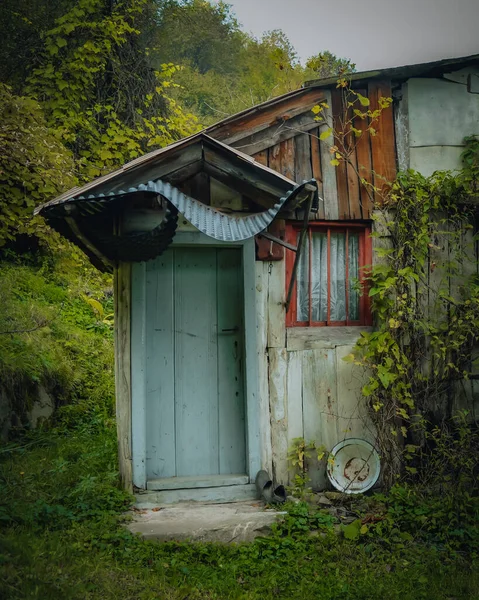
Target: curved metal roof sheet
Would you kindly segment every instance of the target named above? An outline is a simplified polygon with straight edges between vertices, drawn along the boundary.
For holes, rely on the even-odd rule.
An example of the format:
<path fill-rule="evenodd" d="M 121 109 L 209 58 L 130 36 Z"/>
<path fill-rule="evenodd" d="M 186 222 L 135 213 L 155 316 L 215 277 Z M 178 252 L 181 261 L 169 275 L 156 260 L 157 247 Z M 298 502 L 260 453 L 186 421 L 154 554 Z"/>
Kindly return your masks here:
<path fill-rule="evenodd" d="M 292 201 L 308 184 L 314 186 L 317 191 L 317 181 L 313 179 L 296 185 L 271 208 L 264 211 L 246 216 L 230 215 L 204 204 L 197 200 L 185 194 L 169 183 L 161 180 L 153 181 L 109 195 L 101 194 L 90 194 L 86 196 L 76 196 L 76 201 L 83 202 L 113 199 L 123 195 L 139 192 L 149 192 L 159 194 L 168 200 L 195 227 L 208 236 L 220 241 L 231 242 L 241 241 L 253 237 L 265 229 L 271 223 L 283 206 Z"/>

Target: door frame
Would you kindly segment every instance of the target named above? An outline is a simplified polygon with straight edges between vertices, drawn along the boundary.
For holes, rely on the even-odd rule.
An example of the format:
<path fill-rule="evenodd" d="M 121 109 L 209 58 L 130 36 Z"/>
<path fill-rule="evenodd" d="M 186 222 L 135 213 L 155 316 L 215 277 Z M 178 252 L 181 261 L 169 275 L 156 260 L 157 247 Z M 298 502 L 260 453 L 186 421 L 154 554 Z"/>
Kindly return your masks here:
<path fill-rule="evenodd" d="M 260 412 L 258 370 L 258 359 L 255 281 L 255 242 L 253 238 L 238 242 L 220 242 L 200 232 L 178 232 L 175 236 L 172 247 L 192 247 L 196 246 L 226 248 L 242 248 L 244 336 L 245 379 L 245 424 L 246 446 L 246 468 L 250 483 L 254 482 L 256 474 L 261 468 L 261 447 Z M 131 323 L 140 322 L 140 326 L 135 329 L 131 325 L 131 399 L 132 421 L 132 455 L 133 485 L 140 489 L 147 489 L 146 464 L 146 312 L 145 308 L 146 296 L 146 262 L 132 264 L 131 291 L 131 304 L 132 316 Z"/>

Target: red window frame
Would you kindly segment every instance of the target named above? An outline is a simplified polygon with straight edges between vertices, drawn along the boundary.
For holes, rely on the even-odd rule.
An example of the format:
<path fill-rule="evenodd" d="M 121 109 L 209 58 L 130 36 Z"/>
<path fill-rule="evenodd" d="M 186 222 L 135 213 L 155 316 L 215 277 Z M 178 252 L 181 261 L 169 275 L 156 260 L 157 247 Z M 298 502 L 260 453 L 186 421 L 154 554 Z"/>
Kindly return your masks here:
<path fill-rule="evenodd" d="M 310 318 L 306 321 L 297 321 L 297 282 L 295 281 L 292 293 L 291 302 L 286 317 L 286 327 L 353 326 L 372 325 L 369 297 L 365 288 L 365 267 L 372 264 L 371 226 L 363 223 L 310 222 L 307 234 L 311 240 L 311 232 L 321 232 L 327 234 L 328 261 L 328 305 L 327 310 L 328 320 L 319 322 L 311 320 L 311 285 L 309 286 L 310 304 Z M 330 314 L 330 238 L 331 232 L 346 234 L 346 248 L 348 243 L 348 234 L 352 231 L 359 234 L 359 278 L 362 288 L 362 292 L 359 299 L 359 320 L 333 321 L 329 320 Z M 286 240 L 291 244 L 297 247 L 297 237 L 303 226 L 302 222 L 289 222 L 286 227 Z M 295 258 L 295 252 L 286 250 L 286 290 L 291 280 Z M 349 286 L 346 284 L 346 314 L 348 314 Z M 311 274 L 312 255 L 310 242 L 309 247 L 309 271 Z M 346 279 L 348 276 L 348 261 L 346 252 Z M 305 251 L 304 245 L 301 252 Z"/>

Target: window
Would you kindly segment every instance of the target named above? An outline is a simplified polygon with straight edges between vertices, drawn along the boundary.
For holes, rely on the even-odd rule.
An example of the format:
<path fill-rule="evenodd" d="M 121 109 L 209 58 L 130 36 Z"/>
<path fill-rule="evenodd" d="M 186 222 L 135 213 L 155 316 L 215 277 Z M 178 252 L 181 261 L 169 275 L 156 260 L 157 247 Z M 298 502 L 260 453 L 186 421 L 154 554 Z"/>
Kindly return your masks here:
<path fill-rule="evenodd" d="M 309 225 L 300 255 L 295 284 L 287 316 L 287 326 L 361 325 L 367 325 L 371 323 L 368 297 L 358 291 L 357 280 L 362 281 L 364 276 L 362 267 L 371 263 L 371 250 L 370 229 L 363 224 L 313 223 Z M 290 224 L 287 235 L 289 243 L 297 246 L 302 224 Z M 287 252 L 287 287 L 291 279 L 295 257 L 295 252 Z"/>

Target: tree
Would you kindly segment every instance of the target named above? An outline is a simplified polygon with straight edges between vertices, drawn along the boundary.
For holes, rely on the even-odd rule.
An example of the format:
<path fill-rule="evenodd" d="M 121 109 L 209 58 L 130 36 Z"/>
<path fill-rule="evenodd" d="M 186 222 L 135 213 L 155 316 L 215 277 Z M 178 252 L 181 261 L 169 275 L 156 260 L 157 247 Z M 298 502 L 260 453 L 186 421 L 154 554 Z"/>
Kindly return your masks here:
<path fill-rule="evenodd" d="M 238 87 L 245 98 L 249 98 L 248 106 L 267 100 L 272 97 L 299 88 L 303 82 L 303 70 L 299 62 L 294 48 L 283 31 L 277 29 L 265 33 L 260 40 L 249 38 L 246 43 L 241 58 L 244 75 L 238 83 Z"/>
<path fill-rule="evenodd" d="M 145 25 L 146 16 L 153 14 L 151 0 L 120 0 L 114 3 L 107 0 L 79 0 L 73 7 L 55 21 L 54 27 L 44 33 L 44 44 L 39 63 L 28 78 L 27 92 L 42 104 L 49 126 L 60 132 L 65 143 L 73 152 L 82 175 L 91 178 L 136 157 L 151 147 L 162 146 L 191 133 L 197 126 L 195 119 L 184 112 L 168 94 L 169 89 L 174 85 L 171 78 L 177 69 L 173 64 L 165 64 L 157 69 L 152 69 L 148 51 L 140 42 L 140 25 Z"/>
<path fill-rule="evenodd" d="M 306 62 L 306 66 L 316 78 L 323 79 L 347 75 L 356 72 L 356 65 L 348 59 L 335 57 L 335 55 L 328 51 L 323 51 L 314 56 L 310 57 Z"/>
<path fill-rule="evenodd" d="M 2 42 L 0 46 L 0 81 L 7 84 L 11 85 L 15 92 L 22 93 L 24 84 L 32 67 L 36 65 L 43 47 L 43 33 L 54 26 L 55 20 L 60 17 L 75 4 L 75 0 L 3 0 L 0 12 L 0 38 Z"/>
<path fill-rule="evenodd" d="M 56 134 L 48 128 L 40 105 L 31 99 L 14 95 L 9 87 L 0 83 L 0 247 L 22 235 L 34 235 L 44 240 L 52 235 L 41 217 L 32 218 L 33 209 L 37 205 L 48 200 L 65 189 L 73 186 L 76 182 L 73 158 Z"/>
<path fill-rule="evenodd" d="M 242 47 L 244 34 L 240 30 L 239 25 L 231 10 L 229 5 L 221 1 L 216 4 L 212 4 L 203 0 L 167 0 L 163 2 L 157 2 L 158 14 L 154 55 L 158 65 L 162 63 L 172 63 L 190 67 L 202 75 L 212 70 L 221 74 L 227 74 L 236 73 L 239 68 L 237 57 Z"/>

